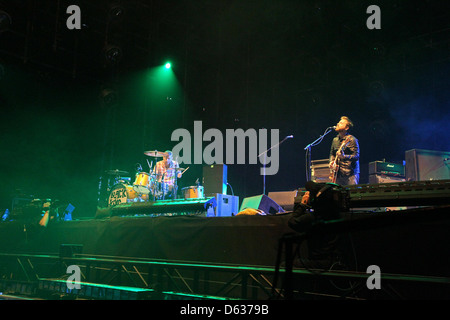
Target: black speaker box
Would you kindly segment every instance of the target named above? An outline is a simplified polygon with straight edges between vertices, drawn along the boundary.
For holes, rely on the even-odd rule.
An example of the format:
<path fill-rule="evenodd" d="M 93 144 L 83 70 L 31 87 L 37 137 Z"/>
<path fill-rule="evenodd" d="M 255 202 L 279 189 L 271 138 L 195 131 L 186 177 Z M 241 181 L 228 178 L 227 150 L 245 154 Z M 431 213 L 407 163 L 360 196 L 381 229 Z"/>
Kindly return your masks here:
<path fill-rule="evenodd" d="M 204 188 L 204 195 L 207 197 L 213 197 L 217 194 L 227 194 L 227 164 L 216 164 L 214 165 L 205 165 L 203 168 L 203 175 L 202 184 Z"/>
<path fill-rule="evenodd" d="M 240 211 L 242 211 L 247 208 L 249 208 L 258 209 L 263 211 L 267 214 L 274 214 L 281 213 L 285 212 L 285 210 L 273 200 L 267 196 L 265 195 L 260 195 L 256 196 L 250 197 L 244 199 L 241 206 Z"/>
<path fill-rule="evenodd" d="M 278 204 L 286 211 L 293 211 L 294 206 L 295 198 L 297 195 L 298 190 L 293 191 L 269 192 L 268 197 Z"/>
<path fill-rule="evenodd" d="M 406 179 L 410 181 L 443 180 L 450 179 L 450 152 L 418 149 L 413 149 L 405 152 L 406 170 Z"/>

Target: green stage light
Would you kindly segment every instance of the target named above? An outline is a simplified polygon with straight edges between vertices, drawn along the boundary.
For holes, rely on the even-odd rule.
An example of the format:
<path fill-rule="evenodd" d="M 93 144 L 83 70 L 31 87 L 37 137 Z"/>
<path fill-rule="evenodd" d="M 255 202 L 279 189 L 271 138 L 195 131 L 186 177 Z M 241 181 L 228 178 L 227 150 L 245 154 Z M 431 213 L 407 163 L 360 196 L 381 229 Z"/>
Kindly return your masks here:
<path fill-rule="evenodd" d="M 168 62 L 165 64 L 165 68 L 168 69 L 172 68 L 171 67 L 171 63 L 169 62 Z"/>

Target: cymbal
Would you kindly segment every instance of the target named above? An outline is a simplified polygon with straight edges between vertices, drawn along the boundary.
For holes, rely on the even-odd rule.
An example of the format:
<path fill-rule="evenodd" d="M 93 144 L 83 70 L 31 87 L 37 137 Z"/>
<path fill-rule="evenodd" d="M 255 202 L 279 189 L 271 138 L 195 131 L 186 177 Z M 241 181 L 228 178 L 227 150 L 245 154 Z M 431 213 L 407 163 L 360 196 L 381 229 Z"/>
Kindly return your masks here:
<path fill-rule="evenodd" d="M 117 169 L 113 169 L 115 170 L 109 170 L 105 171 L 106 174 L 113 175 L 120 175 L 129 174 L 129 172 Z"/>
<path fill-rule="evenodd" d="M 182 171 L 185 169 L 183 168 L 169 168 L 165 169 L 168 171 L 171 170 Z"/>
<path fill-rule="evenodd" d="M 155 150 L 156 151 L 145 151 L 144 154 L 148 156 L 156 157 L 160 157 L 167 156 L 167 153 Z"/>

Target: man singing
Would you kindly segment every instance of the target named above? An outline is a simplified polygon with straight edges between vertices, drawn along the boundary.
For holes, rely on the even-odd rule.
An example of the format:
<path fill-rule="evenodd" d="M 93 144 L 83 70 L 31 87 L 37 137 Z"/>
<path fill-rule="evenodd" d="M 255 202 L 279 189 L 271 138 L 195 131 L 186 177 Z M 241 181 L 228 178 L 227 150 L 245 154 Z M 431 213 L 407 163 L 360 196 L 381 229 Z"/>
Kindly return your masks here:
<path fill-rule="evenodd" d="M 342 116 L 336 126 L 335 130 L 338 134 L 332 141 L 329 160 L 329 165 L 331 170 L 331 174 L 330 178 L 336 183 L 340 185 L 354 185 L 359 183 L 359 173 L 360 175 L 359 159 L 360 153 L 358 140 L 347 132 L 354 126 L 352 122 L 347 116 Z"/>

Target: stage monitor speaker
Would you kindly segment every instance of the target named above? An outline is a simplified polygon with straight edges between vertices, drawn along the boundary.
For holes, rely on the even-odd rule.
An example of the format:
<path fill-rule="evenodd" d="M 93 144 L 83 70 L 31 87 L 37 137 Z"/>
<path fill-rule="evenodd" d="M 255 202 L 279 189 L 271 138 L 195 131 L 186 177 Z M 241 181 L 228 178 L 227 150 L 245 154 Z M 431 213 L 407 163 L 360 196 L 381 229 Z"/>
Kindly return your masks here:
<path fill-rule="evenodd" d="M 295 198 L 297 195 L 298 189 L 293 191 L 273 192 L 269 192 L 268 195 L 269 198 L 272 199 L 278 204 L 286 211 L 293 211 L 294 206 Z"/>
<path fill-rule="evenodd" d="M 214 165 L 205 165 L 203 168 L 203 175 L 202 184 L 204 188 L 204 193 L 206 197 L 213 197 L 217 194 L 227 194 L 227 164 L 216 164 Z"/>
<path fill-rule="evenodd" d="M 216 194 L 215 197 L 217 202 L 217 206 L 215 214 L 216 217 L 224 217 L 233 216 L 237 215 L 239 207 L 239 198 L 240 197 L 236 196 L 221 194 Z"/>
<path fill-rule="evenodd" d="M 267 196 L 265 195 L 260 195 L 256 196 L 250 197 L 244 199 L 242 204 L 240 210 L 241 211 L 248 208 L 257 209 L 264 211 L 267 214 L 275 214 L 285 212 L 285 210 L 273 200 Z"/>
<path fill-rule="evenodd" d="M 416 149 L 405 151 L 406 171 L 406 179 L 410 181 L 443 180 L 450 179 L 450 152 Z"/>

